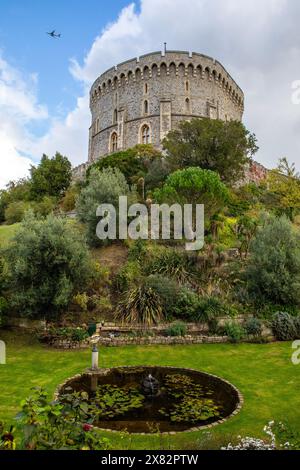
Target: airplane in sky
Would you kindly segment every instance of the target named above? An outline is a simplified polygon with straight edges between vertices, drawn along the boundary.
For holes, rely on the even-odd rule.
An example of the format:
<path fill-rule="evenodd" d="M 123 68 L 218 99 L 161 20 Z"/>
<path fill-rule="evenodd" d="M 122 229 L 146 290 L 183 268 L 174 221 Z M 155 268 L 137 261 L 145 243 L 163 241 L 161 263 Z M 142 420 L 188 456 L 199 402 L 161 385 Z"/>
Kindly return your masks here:
<path fill-rule="evenodd" d="M 61 34 L 57 34 L 56 31 L 56 30 L 51 31 L 53 32 L 47 32 L 47 34 L 53 38 L 57 39 L 60 38 L 61 38 Z"/>

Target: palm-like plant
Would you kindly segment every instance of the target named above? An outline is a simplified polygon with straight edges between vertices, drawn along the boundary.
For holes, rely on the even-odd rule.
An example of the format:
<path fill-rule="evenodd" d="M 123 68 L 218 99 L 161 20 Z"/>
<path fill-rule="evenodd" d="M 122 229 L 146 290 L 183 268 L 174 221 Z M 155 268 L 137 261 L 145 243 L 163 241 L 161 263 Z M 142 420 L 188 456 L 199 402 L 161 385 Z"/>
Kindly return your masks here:
<path fill-rule="evenodd" d="M 145 285 L 135 286 L 128 290 L 119 304 L 117 311 L 117 317 L 127 323 L 139 323 L 148 326 L 159 323 L 163 316 L 162 300 L 156 292 L 152 288 Z"/>
<path fill-rule="evenodd" d="M 192 265 L 191 261 L 187 259 L 186 255 L 178 251 L 172 250 L 168 250 L 163 252 L 152 260 L 146 270 L 150 274 L 156 274 L 168 277 L 175 280 L 181 284 L 190 283 L 195 274 Z"/>

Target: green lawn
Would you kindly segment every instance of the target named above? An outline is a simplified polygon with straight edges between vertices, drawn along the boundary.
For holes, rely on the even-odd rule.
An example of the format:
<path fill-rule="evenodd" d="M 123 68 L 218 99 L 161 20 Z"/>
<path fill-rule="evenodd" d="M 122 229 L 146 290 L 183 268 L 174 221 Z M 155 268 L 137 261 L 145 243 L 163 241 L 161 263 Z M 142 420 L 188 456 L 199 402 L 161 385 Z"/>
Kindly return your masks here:
<path fill-rule="evenodd" d="M 100 353 L 101 366 L 144 365 L 158 365 L 185 366 L 213 373 L 225 378 L 237 386 L 244 395 L 245 403 L 241 413 L 223 425 L 216 427 L 213 431 L 218 439 L 224 436 L 231 438 L 240 434 L 244 435 L 261 436 L 264 425 L 272 419 L 286 421 L 300 432 L 300 366 L 294 366 L 291 361 L 292 348 L 290 343 L 276 343 L 264 345 L 246 344 L 230 345 L 146 346 L 133 346 L 118 348 L 101 348 Z M 0 332 L 0 338 L 7 342 L 7 366 L 0 366 L 0 420 L 11 421 L 18 410 L 20 401 L 30 393 L 30 388 L 34 386 L 43 386 L 52 394 L 56 386 L 66 378 L 80 372 L 90 364 L 90 354 L 89 350 L 79 351 L 59 351 L 48 349 L 38 344 L 31 338 L 13 335 L 7 332 Z M 108 433 L 115 448 L 158 448 L 196 448 L 202 433 L 196 432 L 165 437 L 149 436 L 132 436 L 128 445 L 128 438 L 122 438 L 117 434 Z"/>
<path fill-rule="evenodd" d="M 0 225 L 0 249 L 6 246 L 8 246 L 7 245 L 9 241 L 13 236 L 16 232 L 20 224 L 16 224 L 12 225 Z"/>

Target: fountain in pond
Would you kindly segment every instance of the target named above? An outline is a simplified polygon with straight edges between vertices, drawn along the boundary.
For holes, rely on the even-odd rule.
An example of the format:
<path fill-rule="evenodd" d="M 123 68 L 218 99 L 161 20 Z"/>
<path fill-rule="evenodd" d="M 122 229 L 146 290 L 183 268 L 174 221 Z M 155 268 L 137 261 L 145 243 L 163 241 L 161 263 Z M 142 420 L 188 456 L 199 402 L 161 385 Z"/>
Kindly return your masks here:
<path fill-rule="evenodd" d="M 165 433 L 186 431 L 192 429 L 202 429 L 207 426 L 215 425 L 238 413 L 243 403 L 242 396 L 236 388 L 226 381 L 212 375 L 199 371 L 181 368 L 163 367 L 146 367 L 123 367 L 107 369 L 96 368 L 88 370 L 82 374 L 69 379 L 58 388 L 56 397 L 59 399 L 72 392 L 85 392 L 88 396 L 88 405 L 92 424 L 101 429 L 119 431 L 126 431 L 130 433 L 149 433 L 158 432 Z"/>
<path fill-rule="evenodd" d="M 154 378 L 150 373 L 144 380 L 142 383 L 142 389 L 144 393 L 145 396 L 149 398 L 154 398 L 158 396 L 160 391 L 159 384 L 158 380 Z"/>

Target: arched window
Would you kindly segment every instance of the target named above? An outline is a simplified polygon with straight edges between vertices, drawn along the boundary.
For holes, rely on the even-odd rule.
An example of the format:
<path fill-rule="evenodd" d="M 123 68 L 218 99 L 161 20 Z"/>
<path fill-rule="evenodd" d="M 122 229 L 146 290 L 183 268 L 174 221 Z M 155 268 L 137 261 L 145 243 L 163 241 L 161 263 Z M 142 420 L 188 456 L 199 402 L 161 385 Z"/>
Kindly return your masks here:
<path fill-rule="evenodd" d="M 189 89 L 189 83 L 190 82 L 186 81 L 186 90 L 188 93 Z"/>
<path fill-rule="evenodd" d="M 144 103 L 144 114 L 147 115 L 149 111 L 149 107 L 148 100 L 145 100 Z"/>
<path fill-rule="evenodd" d="M 149 144 L 150 142 L 150 127 L 146 124 L 142 126 L 141 133 L 141 143 L 144 144 Z"/>
<path fill-rule="evenodd" d="M 116 152 L 118 149 L 118 137 L 117 132 L 113 132 L 111 136 L 111 143 L 110 148 L 111 146 L 111 152 Z"/>
<path fill-rule="evenodd" d="M 149 93 L 148 92 L 148 85 L 146 82 L 145 87 L 145 94 Z"/>
<path fill-rule="evenodd" d="M 97 134 L 100 130 L 100 118 L 97 118 L 95 124 L 95 134 Z"/>
<path fill-rule="evenodd" d="M 118 120 L 118 112 L 116 108 L 113 113 L 113 124 L 116 124 Z"/>
<path fill-rule="evenodd" d="M 186 114 L 190 114 L 190 101 L 188 97 L 185 101 L 185 110 Z"/>

